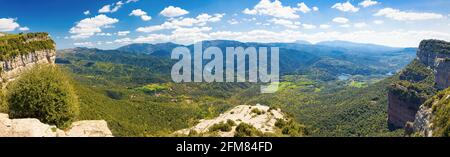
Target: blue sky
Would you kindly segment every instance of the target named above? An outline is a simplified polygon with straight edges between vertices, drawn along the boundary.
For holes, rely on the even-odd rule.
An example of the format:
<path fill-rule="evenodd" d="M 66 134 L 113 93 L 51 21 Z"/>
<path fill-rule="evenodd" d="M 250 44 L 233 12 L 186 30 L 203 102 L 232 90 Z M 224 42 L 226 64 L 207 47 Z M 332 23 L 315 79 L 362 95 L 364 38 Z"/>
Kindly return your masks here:
<path fill-rule="evenodd" d="M 49 32 L 57 44 L 58 49 L 76 47 L 94 47 L 104 49 L 111 49 L 131 43 L 150 43 L 173 42 L 183 44 L 188 44 L 201 40 L 222 39 L 237 40 L 247 42 L 292 42 L 303 40 L 314 43 L 322 41 L 335 40 L 342 40 L 365 43 L 371 43 L 399 47 L 410 47 L 417 46 L 420 40 L 432 38 L 446 40 L 450 40 L 450 1 L 444 0 L 289 0 L 123 0 L 0 0 L 0 32 L 16 33 L 21 32 Z"/>

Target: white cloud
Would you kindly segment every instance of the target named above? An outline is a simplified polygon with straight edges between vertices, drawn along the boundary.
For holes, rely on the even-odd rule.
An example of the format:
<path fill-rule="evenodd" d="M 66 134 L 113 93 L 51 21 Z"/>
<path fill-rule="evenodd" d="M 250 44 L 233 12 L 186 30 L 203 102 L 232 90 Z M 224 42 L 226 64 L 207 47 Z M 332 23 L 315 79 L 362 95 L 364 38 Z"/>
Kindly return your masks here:
<path fill-rule="evenodd" d="M 375 24 L 380 25 L 384 23 L 384 21 L 380 20 L 376 20 L 372 22 Z"/>
<path fill-rule="evenodd" d="M 118 39 L 114 40 L 114 43 L 124 44 L 128 44 L 132 43 L 132 39 L 128 38 L 120 38 L 122 39 Z"/>
<path fill-rule="evenodd" d="M 433 39 L 450 40 L 450 34 L 437 31 L 413 31 L 397 30 L 382 32 L 384 31 L 364 31 L 344 32 L 332 31 L 312 33 L 305 33 L 301 31 L 290 30 L 276 31 L 271 31 L 262 29 L 258 29 L 246 32 L 246 31 L 241 32 L 225 31 L 210 32 L 212 28 L 193 27 L 195 28 L 183 28 L 175 30 L 170 34 L 150 34 L 146 36 L 141 36 L 135 39 L 130 39 L 135 43 L 150 43 L 173 42 L 181 44 L 191 44 L 197 41 L 206 40 L 222 39 L 229 40 L 235 40 L 245 42 L 260 42 L 264 43 L 273 42 L 293 42 L 299 40 L 305 40 L 314 43 L 333 40 L 340 40 L 363 43 L 370 43 L 398 47 L 417 47 L 421 40 L 426 39 Z"/>
<path fill-rule="evenodd" d="M 307 13 L 311 11 L 312 9 L 307 6 L 304 2 L 300 3 L 297 4 L 299 8 L 297 9 L 300 11 L 304 13 Z"/>
<path fill-rule="evenodd" d="M 345 12 L 358 12 L 359 10 L 360 9 L 354 6 L 348 1 L 344 3 L 337 3 L 332 6 L 332 8 Z"/>
<path fill-rule="evenodd" d="M 96 36 L 112 36 L 112 34 L 110 33 L 105 33 L 101 32 L 103 33 L 97 33 Z"/>
<path fill-rule="evenodd" d="M 160 14 L 166 17 L 176 17 L 188 14 L 189 12 L 181 8 L 172 6 L 168 6 L 170 7 L 167 7 L 160 12 Z"/>
<path fill-rule="evenodd" d="M 315 6 L 311 9 L 313 9 L 313 11 L 319 11 L 319 8 Z"/>
<path fill-rule="evenodd" d="M 131 32 L 129 31 L 121 31 L 117 32 L 117 35 L 120 36 L 125 36 L 129 34 Z"/>
<path fill-rule="evenodd" d="M 147 21 L 151 20 L 151 16 L 148 16 L 146 12 L 140 9 L 136 9 L 132 11 L 129 15 L 130 16 L 136 16 L 140 17 L 143 21 Z"/>
<path fill-rule="evenodd" d="M 105 5 L 100 9 L 97 11 L 100 13 L 113 13 L 119 10 L 125 3 L 122 2 L 123 1 L 118 1 L 118 2 L 111 4 Z M 128 0 L 126 3 L 136 2 L 139 0 Z"/>
<path fill-rule="evenodd" d="M 271 2 L 271 0 L 262 0 L 256 5 L 255 5 L 253 9 L 246 8 L 243 12 L 244 14 L 255 15 L 263 15 L 272 16 L 277 18 L 294 19 L 298 19 L 300 16 L 296 14 L 296 8 L 293 8 L 289 6 L 283 6 L 281 2 L 278 0 Z"/>
<path fill-rule="evenodd" d="M 355 23 L 353 26 L 357 28 L 362 28 L 368 26 L 366 23 L 362 22 L 358 23 Z"/>
<path fill-rule="evenodd" d="M 20 27 L 19 30 L 22 31 L 28 31 L 31 30 L 27 27 Z"/>
<path fill-rule="evenodd" d="M 344 25 L 340 25 L 340 27 L 345 28 L 349 28 L 351 26 L 348 24 L 342 24 Z"/>
<path fill-rule="evenodd" d="M 120 21 L 119 20 L 114 18 L 111 18 L 105 15 L 101 14 L 91 18 L 87 18 L 80 21 L 75 25 L 77 26 L 72 27 L 69 32 L 72 34 L 71 37 L 73 39 L 83 39 L 88 38 L 92 36 L 96 33 L 101 33 L 103 28 L 107 27 L 105 28 L 111 27 L 111 25 L 116 23 Z"/>
<path fill-rule="evenodd" d="M 11 18 L 0 18 L 0 32 L 6 32 L 13 31 L 20 27 L 20 26 L 16 21 L 15 19 Z"/>
<path fill-rule="evenodd" d="M 87 10 L 82 13 L 85 15 L 90 15 L 90 11 L 88 10 Z"/>
<path fill-rule="evenodd" d="M 327 29 L 331 28 L 331 26 L 326 24 L 323 24 L 318 27 L 322 29 Z"/>
<path fill-rule="evenodd" d="M 342 17 L 337 17 L 332 20 L 332 21 L 337 23 L 344 24 L 349 22 L 350 21 L 346 18 Z"/>
<path fill-rule="evenodd" d="M 281 25 L 288 28 L 295 29 L 299 28 L 300 23 L 296 23 L 292 21 L 284 19 L 271 18 L 273 19 L 269 20 L 268 21 L 274 24 Z"/>
<path fill-rule="evenodd" d="M 376 5 L 380 3 L 377 1 L 369 0 L 365 0 L 360 3 L 359 4 L 359 5 L 364 7 L 364 8 L 375 5 Z"/>
<path fill-rule="evenodd" d="M 184 18 L 170 19 L 162 24 L 161 25 L 157 25 L 145 27 L 141 27 L 137 28 L 138 33 L 139 32 L 144 32 L 148 33 L 161 30 L 170 29 L 176 29 L 184 27 L 190 27 L 197 26 L 202 27 L 206 25 L 208 23 L 212 23 L 220 21 L 224 15 L 225 14 L 217 14 L 211 15 L 204 13 L 199 15 L 195 18 Z"/>
<path fill-rule="evenodd" d="M 385 8 L 378 11 L 378 12 L 373 15 L 376 16 L 383 16 L 394 20 L 403 21 L 415 21 L 424 20 L 439 19 L 444 18 L 444 16 L 440 14 L 435 13 L 419 12 L 409 12 L 401 11 L 397 9 L 389 8 Z"/>
<path fill-rule="evenodd" d="M 95 45 L 91 42 L 77 42 L 72 44 L 75 46 L 88 46 L 89 47 Z"/>
<path fill-rule="evenodd" d="M 239 23 L 240 22 L 235 19 L 231 19 L 231 20 L 226 21 L 231 25 L 235 25 Z"/>
<path fill-rule="evenodd" d="M 100 8 L 98 12 L 101 13 L 107 13 L 111 12 L 111 8 L 110 10 L 111 5 L 107 5 L 103 6 L 101 9 Z"/>
<path fill-rule="evenodd" d="M 310 24 L 302 24 L 303 28 L 306 29 L 313 29 L 317 28 L 317 26 Z"/>

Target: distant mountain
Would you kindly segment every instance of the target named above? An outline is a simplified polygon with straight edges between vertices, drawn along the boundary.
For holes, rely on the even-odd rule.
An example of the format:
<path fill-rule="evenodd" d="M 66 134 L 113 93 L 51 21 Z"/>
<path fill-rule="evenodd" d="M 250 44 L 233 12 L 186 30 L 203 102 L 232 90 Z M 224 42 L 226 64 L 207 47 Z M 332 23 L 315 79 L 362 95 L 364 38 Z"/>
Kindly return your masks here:
<path fill-rule="evenodd" d="M 346 41 L 341 41 L 338 40 L 334 41 L 328 41 L 320 42 L 314 45 L 328 46 L 331 47 L 347 49 L 347 50 L 351 50 L 364 51 L 370 53 L 376 53 L 390 51 L 397 51 L 403 49 L 401 48 L 397 48 L 380 45 L 372 44 L 358 43 Z"/>
<path fill-rule="evenodd" d="M 179 46 L 183 46 L 181 45 L 180 45 L 172 43 L 168 42 L 170 43 L 149 44 L 145 43 L 140 43 L 132 44 L 121 47 L 115 50 L 126 52 L 143 53 L 147 54 L 151 54 L 155 56 L 170 56 L 170 54 L 171 50 Z"/>

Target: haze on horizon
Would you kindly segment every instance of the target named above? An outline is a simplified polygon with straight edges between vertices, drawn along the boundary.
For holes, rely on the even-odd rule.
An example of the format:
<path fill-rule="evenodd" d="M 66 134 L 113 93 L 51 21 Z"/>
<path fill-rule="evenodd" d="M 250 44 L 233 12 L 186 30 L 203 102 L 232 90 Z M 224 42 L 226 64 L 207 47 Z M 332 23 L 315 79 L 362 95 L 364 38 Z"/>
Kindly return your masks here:
<path fill-rule="evenodd" d="M 58 45 L 58 49 L 77 47 L 93 47 L 103 49 L 111 49 L 133 43 L 157 43 L 172 42 L 180 44 L 189 44 L 203 40 L 234 40 L 244 42 L 284 42 L 307 41 L 313 43 L 324 41 L 339 40 L 363 43 L 369 43 L 397 47 L 416 47 L 422 39 L 431 39 L 450 40 L 450 7 L 450 1 L 442 0 L 420 0 L 416 1 L 400 0 L 393 1 L 385 0 L 332 0 L 328 1 L 306 0 L 207 0 L 203 1 L 187 0 L 159 0 L 155 1 L 141 0 L 91 0 L 69 1 L 47 0 L 40 1 L 28 0 L 0 0 L 0 32 L 14 33 L 25 32 L 49 32 Z"/>

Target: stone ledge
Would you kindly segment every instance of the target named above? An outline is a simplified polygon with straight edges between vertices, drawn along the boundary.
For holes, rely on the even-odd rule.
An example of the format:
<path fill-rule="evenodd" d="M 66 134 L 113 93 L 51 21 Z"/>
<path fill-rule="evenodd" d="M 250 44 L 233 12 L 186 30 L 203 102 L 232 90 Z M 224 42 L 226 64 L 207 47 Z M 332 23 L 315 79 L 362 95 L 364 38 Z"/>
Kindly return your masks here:
<path fill-rule="evenodd" d="M 9 119 L 9 116 L 6 114 L 0 113 L 0 137 L 113 137 L 113 136 L 107 125 L 107 122 L 103 120 L 95 120 L 79 121 L 75 122 L 66 130 L 61 130 L 53 126 L 46 124 L 42 123 L 37 119 L 33 118 L 15 119 Z"/>

